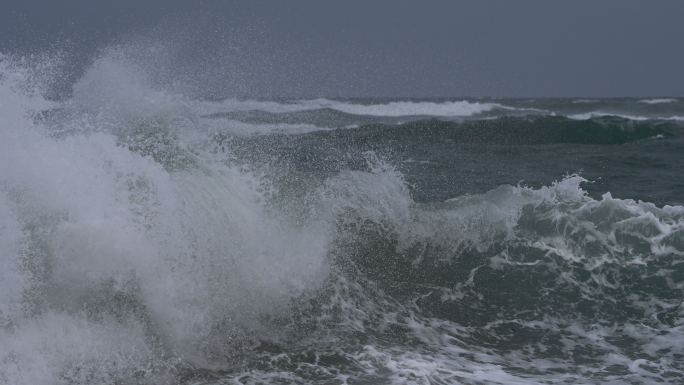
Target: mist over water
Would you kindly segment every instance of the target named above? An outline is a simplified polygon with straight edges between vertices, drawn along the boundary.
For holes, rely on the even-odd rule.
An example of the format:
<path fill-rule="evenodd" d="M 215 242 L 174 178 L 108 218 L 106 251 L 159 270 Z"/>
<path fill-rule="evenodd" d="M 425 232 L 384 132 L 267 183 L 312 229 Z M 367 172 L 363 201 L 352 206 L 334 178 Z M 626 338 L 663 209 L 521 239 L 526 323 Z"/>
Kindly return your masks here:
<path fill-rule="evenodd" d="M 680 167 L 684 156 L 684 101 L 677 98 L 637 99 L 292 99 L 218 98 L 212 89 L 205 95 L 179 75 L 168 47 L 146 41 L 106 48 L 72 87 L 71 96 L 56 101 L 45 98 L 60 67 L 50 58 L 0 57 L 0 383 L 25 384 L 410 383 L 679 383 L 683 378 L 684 201 Z"/>

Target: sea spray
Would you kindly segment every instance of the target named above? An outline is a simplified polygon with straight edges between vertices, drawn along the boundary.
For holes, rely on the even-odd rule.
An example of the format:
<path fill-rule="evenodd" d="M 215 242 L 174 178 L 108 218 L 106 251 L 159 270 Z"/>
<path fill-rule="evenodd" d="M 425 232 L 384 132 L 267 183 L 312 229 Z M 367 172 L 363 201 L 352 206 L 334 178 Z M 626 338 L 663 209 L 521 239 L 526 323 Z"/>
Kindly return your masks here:
<path fill-rule="evenodd" d="M 110 91 L 105 85 L 90 86 L 96 93 L 111 92 L 99 99 L 78 86 L 75 97 L 61 106 L 68 121 L 42 123 L 31 120 L 33 98 L 23 98 L 6 79 L 2 91 L 12 97 L 3 98 L 2 205 L 3 212 L 2 241 L 4 274 L 3 287 L 3 362 L 2 375 L 11 383 L 23 379 L 35 383 L 52 383 L 60 380 L 106 382 L 141 376 L 139 365 L 147 367 L 141 377 L 178 369 L 175 363 L 224 366 L 234 364 L 225 358 L 249 343 L 255 334 L 278 334 L 258 327 L 260 318 L 286 310 L 288 298 L 316 285 L 325 275 L 326 228 L 292 228 L 265 214 L 260 179 L 254 174 L 210 159 L 180 143 L 177 127 L 160 125 L 140 134 L 143 122 L 169 111 L 153 107 L 146 116 L 144 103 L 125 104 L 128 95 Z M 95 64 L 93 71 L 100 72 L 113 66 Z M 99 102 L 96 108 L 78 101 Z M 21 76 L 5 72 L 10 81 Z M 47 123 L 57 123 L 59 135 Z M 174 144 L 159 139 L 167 136 Z M 44 341 L 33 345 L 29 340 Z M 83 81 L 93 82 L 91 75 Z"/>

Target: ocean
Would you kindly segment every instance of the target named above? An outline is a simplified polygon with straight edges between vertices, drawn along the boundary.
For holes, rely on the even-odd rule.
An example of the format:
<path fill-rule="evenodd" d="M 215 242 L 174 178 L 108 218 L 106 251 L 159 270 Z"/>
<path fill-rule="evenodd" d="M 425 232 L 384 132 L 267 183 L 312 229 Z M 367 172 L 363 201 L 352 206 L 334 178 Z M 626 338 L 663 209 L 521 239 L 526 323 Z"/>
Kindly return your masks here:
<path fill-rule="evenodd" d="M 96 60 L 73 86 L 70 96 L 56 99 L 43 96 L 53 76 L 45 66 L 7 56 L 0 58 L 0 384 L 631 384 L 684 383 L 684 99 L 675 97 L 606 99 L 388 98 L 204 98 L 158 84 L 124 59 L 106 55 Z"/>

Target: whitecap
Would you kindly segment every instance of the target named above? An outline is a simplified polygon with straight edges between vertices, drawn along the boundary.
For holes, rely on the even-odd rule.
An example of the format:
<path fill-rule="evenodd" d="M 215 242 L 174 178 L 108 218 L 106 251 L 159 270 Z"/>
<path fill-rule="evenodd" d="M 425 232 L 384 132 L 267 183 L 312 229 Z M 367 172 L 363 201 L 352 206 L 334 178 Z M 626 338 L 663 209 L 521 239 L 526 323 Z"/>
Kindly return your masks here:
<path fill-rule="evenodd" d="M 662 98 L 658 99 L 647 99 L 639 100 L 638 103 L 652 104 L 656 104 L 671 103 L 676 102 L 679 100 L 672 98 Z"/>
<path fill-rule="evenodd" d="M 326 109 L 330 109 L 353 115 L 380 116 L 385 117 L 416 116 L 467 117 L 490 111 L 497 108 L 504 109 L 515 109 L 495 103 L 485 103 L 462 101 L 449 101 L 440 103 L 432 102 L 393 102 L 377 104 L 363 104 L 319 98 L 319 99 L 284 102 L 250 100 L 228 99 L 218 102 L 192 102 L 192 106 L 200 114 L 207 115 L 211 114 L 250 111 L 261 111 L 273 113 L 288 113 Z"/>

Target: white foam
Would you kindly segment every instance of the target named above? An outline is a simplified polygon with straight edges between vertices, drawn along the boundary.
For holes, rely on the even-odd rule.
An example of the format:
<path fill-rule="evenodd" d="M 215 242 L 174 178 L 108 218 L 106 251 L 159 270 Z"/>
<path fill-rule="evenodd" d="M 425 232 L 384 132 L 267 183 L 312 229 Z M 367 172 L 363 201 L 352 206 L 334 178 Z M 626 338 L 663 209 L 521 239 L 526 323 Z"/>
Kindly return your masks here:
<path fill-rule="evenodd" d="M 638 103 L 653 104 L 673 103 L 678 101 L 677 99 L 667 98 L 662 98 L 660 99 L 649 99 L 639 100 Z"/>
<path fill-rule="evenodd" d="M 172 382 L 173 367 L 169 364 L 172 360 L 164 359 L 147 343 L 143 325 L 131 323 L 123 324 L 113 319 L 91 322 L 83 317 L 48 311 L 40 319 L 28 320 L 16 327 L 11 333 L 0 329 L 0 379 L 7 384 L 26 384 L 47 385 L 59 383 L 78 383 L 101 384 L 121 382 L 133 382 L 140 379 L 152 381 Z"/>
<path fill-rule="evenodd" d="M 489 111 L 502 105 L 497 104 L 460 101 L 454 102 L 435 103 L 431 102 L 391 102 L 386 104 L 366 105 L 343 103 L 334 103 L 329 107 L 346 113 L 358 115 L 385 116 L 391 117 L 406 116 L 441 116 L 445 117 L 470 116 Z"/>
<path fill-rule="evenodd" d="M 392 102 L 381 104 L 362 104 L 324 99 L 302 100 L 282 103 L 266 101 L 227 99 L 221 102 L 191 102 L 192 108 L 200 114 L 213 114 L 246 111 L 264 111 L 274 113 L 285 113 L 326 109 L 331 109 L 350 114 L 359 115 L 394 117 L 407 116 L 469 117 L 498 108 L 512 109 L 499 104 L 459 101 L 438 103 L 432 102 Z"/>

